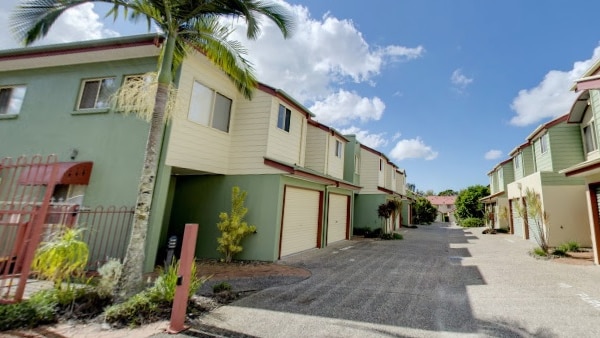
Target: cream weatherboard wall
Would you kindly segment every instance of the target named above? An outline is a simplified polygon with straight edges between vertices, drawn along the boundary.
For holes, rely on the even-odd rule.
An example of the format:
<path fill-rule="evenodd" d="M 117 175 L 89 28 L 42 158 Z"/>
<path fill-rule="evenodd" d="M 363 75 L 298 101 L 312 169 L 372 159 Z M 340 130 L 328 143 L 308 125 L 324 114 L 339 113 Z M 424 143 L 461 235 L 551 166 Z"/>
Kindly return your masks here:
<path fill-rule="evenodd" d="M 583 247 L 589 247 L 592 245 L 590 228 L 588 224 L 586 196 L 585 195 L 586 188 L 583 184 L 573 186 L 544 186 L 543 191 L 543 207 L 548 213 L 550 230 L 548 239 L 551 246 L 557 246 L 568 241 L 576 241 Z"/>
<path fill-rule="evenodd" d="M 232 126 L 231 131 L 232 136 L 229 163 L 230 163 L 230 169 L 229 173 L 232 175 L 277 173 L 281 171 L 264 165 L 264 158 L 267 153 L 267 145 L 272 112 L 273 101 L 277 100 L 273 96 L 260 90 L 256 90 L 251 101 L 245 100 L 240 101 L 236 106 L 235 121 Z"/>
<path fill-rule="evenodd" d="M 305 167 L 319 172 L 326 173 L 327 162 L 330 146 L 328 139 L 328 133 L 317 126 L 310 124 L 308 124 L 306 143 Z"/>
<path fill-rule="evenodd" d="M 362 188 L 360 192 L 362 194 L 371 193 L 381 193 L 377 188 L 379 184 L 379 177 L 384 177 L 380 173 L 379 168 L 380 162 L 380 156 L 368 150 L 361 148 L 360 159 L 361 159 L 360 166 L 360 183 L 363 188 Z"/>
<path fill-rule="evenodd" d="M 196 81 L 209 88 L 233 100 L 231 110 L 230 127 L 235 124 L 236 103 L 239 101 L 237 91 L 228 78 L 223 73 L 219 71 L 202 55 L 195 53 L 183 62 L 179 84 L 178 101 L 177 106 L 180 110 L 173 121 L 165 164 L 175 167 L 190 169 L 205 172 L 221 174 L 227 174 L 229 166 L 229 153 L 231 142 L 231 134 L 220 130 L 191 121 L 187 117 L 192 97 L 192 90 Z"/>
<path fill-rule="evenodd" d="M 300 166 L 304 166 L 305 148 L 307 124 L 306 116 L 290 105 L 275 98 L 271 104 L 271 113 L 269 123 L 267 146 L 267 157 L 279 160 L 290 164 L 294 164 Z M 291 110 L 289 132 L 277 127 L 278 117 L 278 113 L 280 104 Z"/>
<path fill-rule="evenodd" d="M 345 148 L 347 141 L 336 135 L 331 135 L 331 133 L 328 133 L 328 159 L 325 174 L 336 178 L 343 179 L 344 175 L 344 160 Z M 336 156 L 336 145 L 338 141 L 341 145 L 341 152 L 340 157 Z"/>

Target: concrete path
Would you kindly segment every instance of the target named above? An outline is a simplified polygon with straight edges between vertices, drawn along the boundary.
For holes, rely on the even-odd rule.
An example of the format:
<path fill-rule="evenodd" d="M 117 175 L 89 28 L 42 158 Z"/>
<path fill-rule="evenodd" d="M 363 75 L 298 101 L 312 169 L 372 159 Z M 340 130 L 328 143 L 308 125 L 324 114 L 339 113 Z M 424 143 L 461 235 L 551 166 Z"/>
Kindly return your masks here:
<path fill-rule="evenodd" d="M 201 335 L 198 331 L 211 332 L 230 337 L 454 337 L 600 337 L 600 267 L 567 265 L 532 258 L 527 254 L 534 244 L 508 235 L 481 235 L 482 228 L 464 229 L 440 223 L 402 231 L 406 239 L 399 241 L 375 241 L 371 240 L 345 241 L 324 249 L 307 252 L 286 259 L 287 263 L 308 268 L 314 275 L 300 283 L 267 289 L 220 308 L 201 318 L 195 326 L 199 330 L 188 335 Z"/>

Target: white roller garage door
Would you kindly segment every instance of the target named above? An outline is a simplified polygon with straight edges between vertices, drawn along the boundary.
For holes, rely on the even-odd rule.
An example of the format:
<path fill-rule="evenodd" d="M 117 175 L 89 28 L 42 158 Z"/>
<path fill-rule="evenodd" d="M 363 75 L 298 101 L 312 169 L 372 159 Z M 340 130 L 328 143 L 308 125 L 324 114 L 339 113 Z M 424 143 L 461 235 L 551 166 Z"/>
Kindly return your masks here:
<path fill-rule="evenodd" d="M 317 247 L 319 221 L 320 201 L 320 192 L 318 191 L 298 188 L 286 186 L 283 215 L 280 256 L 284 256 Z"/>
<path fill-rule="evenodd" d="M 329 200 L 327 238 L 327 244 L 342 240 L 347 239 L 348 209 L 348 196 L 335 194 L 330 194 Z"/>

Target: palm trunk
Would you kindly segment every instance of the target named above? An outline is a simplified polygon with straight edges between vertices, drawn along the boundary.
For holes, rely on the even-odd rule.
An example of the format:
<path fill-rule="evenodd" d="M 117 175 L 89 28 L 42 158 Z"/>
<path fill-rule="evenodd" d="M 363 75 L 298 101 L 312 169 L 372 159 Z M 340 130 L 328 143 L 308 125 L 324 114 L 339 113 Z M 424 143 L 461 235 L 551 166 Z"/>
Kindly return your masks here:
<path fill-rule="evenodd" d="M 164 128 L 164 118 L 169 96 L 169 88 L 172 81 L 171 68 L 175 43 L 175 36 L 168 35 L 158 79 L 158 85 L 148 138 L 145 150 L 144 162 L 138 189 L 138 194 L 129 243 L 123 265 L 123 271 L 119 284 L 119 291 L 117 297 L 122 300 L 140 291 L 143 287 L 143 268 L 145 257 L 146 236 L 148 231 L 148 223 L 151 207 L 161 145 Z"/>

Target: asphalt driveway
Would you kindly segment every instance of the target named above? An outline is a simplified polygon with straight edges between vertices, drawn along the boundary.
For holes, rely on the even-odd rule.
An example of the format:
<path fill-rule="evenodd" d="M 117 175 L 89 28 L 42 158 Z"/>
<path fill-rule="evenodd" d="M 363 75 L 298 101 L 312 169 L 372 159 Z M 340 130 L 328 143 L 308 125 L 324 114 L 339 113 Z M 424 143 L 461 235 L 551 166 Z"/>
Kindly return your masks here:
<path fill-rule="evenodd" d="M 224 336 L 291 337 L 436 337 L 440 336 L 547 337 L 600 337 L 600 268 L 596 266 L 575 266 L 534 259 L 527 254 L 534 244 L 508 235 L 481 235 L 482 228 L 467 230 L 441 223 L 404 230 L 405 239 L 401 241 L 358 240 L 341 242 L 324 249 L 307 252 L 284 259 L 286 263 L 307 268 L 312 272 L 312 277 L 294 284 L 269 288 L 218 309 L 201 318 L 189 334 L 198 335 L 202 332 L 216 332 Z"/>

